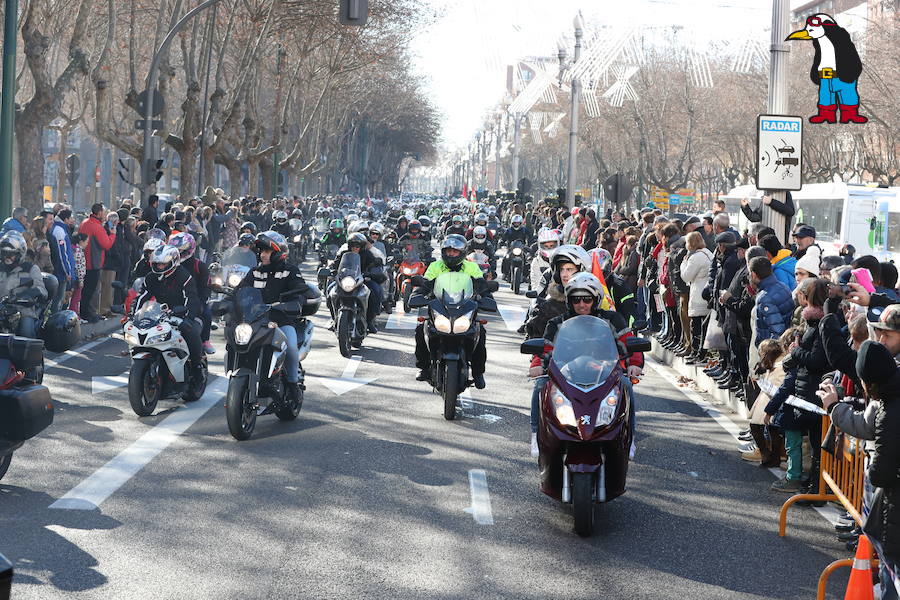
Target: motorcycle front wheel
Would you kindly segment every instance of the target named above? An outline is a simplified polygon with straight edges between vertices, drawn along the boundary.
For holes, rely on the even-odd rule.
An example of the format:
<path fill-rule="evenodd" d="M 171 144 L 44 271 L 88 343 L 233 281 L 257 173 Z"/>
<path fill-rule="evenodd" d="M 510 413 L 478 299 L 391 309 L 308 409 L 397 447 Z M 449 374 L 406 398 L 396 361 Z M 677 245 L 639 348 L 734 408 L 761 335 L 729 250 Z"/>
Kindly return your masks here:
<path fill-rule="evenodd" d="M 245 376 L 230 377 L 226 398 L 226 416 L 230 434 L 239 441 L 247 440 L 252 434 L 256 425 L 257 412 L 250 402 L 249 378 Z"/>
<path fill-rule="evenodd" d="M 512 283 L 512 290 L 514 294 L 519 295 L 520 291 L 521 281 L 521 272 L 519 268 L 514 268 L 511 279 Z"/>
<path fill-rule="evenodd" d="M 572 473 L 572 498 L 574 521 L 574 527 L 576 534 L 582 537 L 588 537 L 593 534 L 594 524 L 594 473 Z"/>
<path fill-rule="evenodd" d="M 138 416 L 143 417 L 152 415 L 162 395 L 162 381 L 158 366 L 154 369 L 154 364 L 158 361 L 154 359 L 141 359 L 133 362 L 129 375 L 128 388 L 129 401 L 133 410 Z"/>
<path fill-rule="evenodd" d="M 454 420 L 456 413 L 456 407 L 457 397 L 459 393 L 459 370 L 455 361 L 450 361 L 445 363 L 443 380 L 442 395 L 444 406 L 444 418 L 447 420 Z"/>
<path fill-rule="evenodd" d="M 351 329 L 353 316 L 347 311 L 341 311 L 338 316 L 337 331 L 339 350 L 342 356 L 349 359 L 351 355 Z"/>
<path fill-rule="evenodd" d="M 202 381 L 195 381 L 193 372 L 191 372 L 186 390 L 183 395 L 184 401 L 187 402 L 193 402 L 199 400 L 205 392 L 208 380 L 208 369 L 204 365 Z"/>

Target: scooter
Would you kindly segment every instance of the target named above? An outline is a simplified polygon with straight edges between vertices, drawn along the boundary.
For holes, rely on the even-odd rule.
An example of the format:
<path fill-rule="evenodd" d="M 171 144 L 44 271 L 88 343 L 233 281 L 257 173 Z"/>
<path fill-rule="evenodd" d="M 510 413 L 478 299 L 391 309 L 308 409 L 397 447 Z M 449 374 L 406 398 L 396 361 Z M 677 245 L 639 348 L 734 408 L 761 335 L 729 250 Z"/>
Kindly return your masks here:
<path fill-rule="evenodd" d="M 212 303 L 211 310 L 214 316 L 228 315 L 225 328 L 226 346 L 226 368 L 229 379 L 225 405 L 228 428 L 234 438 L 241 441 L 248 439 L 254 431 L 257 417 L 274 413 L 280 420 L 289 421 L 296 419 L 302 406 L 305 374 L 302 365 L 310 350 L 314 325 L 304 317 L 316 314 L 322 297 L 314 287 L 304 298 L 292 292 L 282 298 L 282 302 L 270 305 L 263 302 L 262 292 L 257 288 L 245 287 L 237 290 L 229 300 Z M 287 394 L 287 376 L 284 367 L 287 338 L 272 320 L 272 313 L 295 318 L 300 359 L 299 376 L 300 397 L 297 401 L 290 401 Z"/>
<path fill-rule="evenodd" d="M 351 355 L 351 347 L 360 348 L 367 334 L 368 328 L 366 319 L 370 292 L 363 277 L 359 255 L 352 252 L 347 252 L 342 256 L 337 275 L 328 292 L 328 300 L 335 326 L 340 354 L 348 359 Z M 322 272 L 329 269 L 321 269 L 319 276 L 322 277 Z"/>
<path fill-rule="evenodd" d="M 632 438 L 631 422 L 633 407 L 631 382 L 624 371 L 623 361 L 633 353 L 651 351 L 651 341 L 641 338 L 628 338 L 625 344 L 619 342 L 607 321 L 597 317 L 585 315 L 568 319 L 560 325 L 548 361 L 549 380 L 542 392 L 538 436 L 541 491 L 555 499 L 573 506 L 575 532 L 580 536 L 591 536 L 594 530 L 595 505 L 613 500 L 624 493 Z M 546 340 L 532 339 L 523 342 L 520 349 L 523 354 L 544 355 Z"/>
<path fill-rule="evenodd" d="M 24 377 L 25 371 L 32 371 L 43 365 L 44 341 L 0 333 L 0 480 L 7 473 L 14 453 L 27 441 L 48 427 L 53 421 L 54 409 L 49 389 L 45 386 L 28 381 Z"/>
<path fill-rule="evenodd" d="M 128 394 L 131 407 L 139 417 L 151 416 L 162 398 L 177 397 L 191 403 L 201 398 L 205 392 L 208 376 L 206 357 L 202 357 L 202 369 L 199 375 L 188 366 L 189 354 L 187 343 L 178 329 L 186 313 L 186 307 L 177 307 L 170 310 L 165 304 L 149 301 L 136 311 L 131 319 L 127 320 L 123 328 L 124 338 L 130 349 L 132 363 L 128 379 Z"/>
<path fill-rule="evenodd" d="M 458 396 L 472 383 L 469 377 L 469 360 L 479 340 L 482 325 L 487 322 L 478 319 L 478 311 L 497 312 L 497 305 L 493 298 L 475 295 L 472 277 L 460 272 L 446 272 L 434 279 L 433 300 L 424 295 L 411 296 L 410 306 L 414 308 L 429 307 L 424 329 L 425 338 L 431 357 L 432 384 L 435 390 L 441 394 L 444 407 L 443 412 L 445 420 L 454 420 Z M 487 291 L 495 291 L 500 287 L 497 282 L 491 281 L 486 284 Z"/>

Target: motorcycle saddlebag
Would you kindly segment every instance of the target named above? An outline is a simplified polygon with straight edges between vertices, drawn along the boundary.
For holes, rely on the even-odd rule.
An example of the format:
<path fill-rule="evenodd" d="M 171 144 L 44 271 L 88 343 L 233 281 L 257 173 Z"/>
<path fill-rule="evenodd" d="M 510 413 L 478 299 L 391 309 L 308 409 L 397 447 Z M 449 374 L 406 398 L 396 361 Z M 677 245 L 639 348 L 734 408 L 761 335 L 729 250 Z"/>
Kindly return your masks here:
<path fill-rule="evenodd" d="M 307 298 L 303 304 L 301 312 L 301 316 L 306 317 L 310 317 L 316 314 L 320 307 L 322 299 L 322 295 L 319 295 L 318 298 Z"/>
<path fill-rule="evenodd" d="M 11 334 L 0 334 L 0 359 L 6 359 L 11 361 L 18 370 L 29 370 L 42 365 L 44 344 L 44 340 L 16 336 Z"/>
<path fill-rule="evenodd" d="M 38 385 L 12 388 L 5 390 L 0 390 L 0 438 L 13 442 L 18 442 L 30 439 L 48 427 L 53 421 L 54 410 L 50 393 L 46 386 Z"/>
<path fill-rule="evenodd" d="M 80 321 L 77 314 L 73 311 L 68 310 L 64 310 L 53 314 L 48 319 L 43 329 L 43 333 L 42 337 L 46 344 L 47 349 L 53 352 L 64 352 L 71 349 L 79 340 L 81 336 L 81 329 Z"/>

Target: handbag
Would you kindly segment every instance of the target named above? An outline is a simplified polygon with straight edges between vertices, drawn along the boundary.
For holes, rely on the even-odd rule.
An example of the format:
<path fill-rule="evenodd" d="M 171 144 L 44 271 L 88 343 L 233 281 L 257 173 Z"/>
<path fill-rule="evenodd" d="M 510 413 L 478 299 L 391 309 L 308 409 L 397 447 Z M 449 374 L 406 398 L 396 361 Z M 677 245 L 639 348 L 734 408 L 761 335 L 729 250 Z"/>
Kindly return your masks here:
<path fill-rule="evenodd" d="M 726 350 L 727 348 L 724 332 L 716 319 L 711 316 L 708 324 L 707 331 L 704 343 L 704 348 L 708 350 Z"/>

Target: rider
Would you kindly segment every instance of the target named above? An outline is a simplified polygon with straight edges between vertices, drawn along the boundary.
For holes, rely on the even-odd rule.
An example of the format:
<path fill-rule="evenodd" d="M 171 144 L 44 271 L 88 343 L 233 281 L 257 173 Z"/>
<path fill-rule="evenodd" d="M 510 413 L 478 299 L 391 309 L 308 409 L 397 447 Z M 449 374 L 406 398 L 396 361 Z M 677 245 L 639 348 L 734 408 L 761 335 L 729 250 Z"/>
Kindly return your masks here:
<path fill-rule="evenodd" d="M 403 251 L 407 251 L 410 249 L 415 250 L 423 262 L 430 263 L 433 259 L 431 241 L 423 235 L 421 225 L 417 219 L 410 222 L 408 232 L 399 239 L 398 244 Z"/>
<path fill-rule="evenodd" d="M 501 243 L 510 248 L 514 242 L 519 241 L 527 247 L 530 236 L 528 229 L 523 225 L 524 219 L 520 214 L 514 214 L 511 219 L 509 229 L 508 227 L 501 237 Z M 510 274 L 509 250 L 506 257 L 503 262 L 502 271 L 504 279 L 508 281 Z"/>
<path fill-rule="evenodd" d="M 48 296 L 40 268 L 36 264 L 26 261 L 27 247 L 26 241 L 20 232 L 13 230 L 7 230 L 0 238 L 0 283 L 0 297 L 4 298 L 13 293 L 15 299 L 25 299 L 46 300 Z M 18 335 L 30 338 L 37 338 L 38 329 L 37 310 L 31 306 L 22 306 L 19 311 L 20 317 L 16 333 Z M 19 291 L 24 285 L 29 287 Z"/>
<path fill-rule="evenodd" d="M 346 247 L 341 249 L 332 266 L 332 277 L 336 277 L 343 256 L 348 252 L 358 254 L 360 258 L 360 269 L 365 278 L 365 285 L 371 290 L 367 308 L 367 321 L 369 333 L 378 333 L 375 320 L 379 313 L 383 302 L 384 293 L 380 284 L 386 279 L 384 273 L 382 261 L 368 248 L 369 242 L 363 233 L 356 232 L 350 235 L 346 243 Z M 332 306 L 332 318 L 337 314 Z"/>
<path fill-rule="evenodd" d="M 274 222 L 272 226 L 271 230 L 282 235 L 287 239 L 292 239 L 293 235 L 293 231 L 288 221 L 288 216 L 286 212 L 282 210 L 278 210 L 273 212 L 273 218 Z"/>
<path fill-rule="evenodd" d="M 445 235 L 449 235 L 456 234 L 464 236 L 466 232 L 466 228 L 463 222 L 463 219 L 461 215 L 453 215 L 450 223 L 445 230 Z"/>
<path fill-rule="evenodd" d="M 150 261 L 150 257 L 155 250 L 165 244 L 161 239 L 150 237 L 144 244 L 142 258 L 137 261 L 133 267 L 130 277 L 130 283 L 133 283 L 137 278 L 145 277 L 151 272 Z"/>
<path fill-rule="evenodd" d="M 493 233 L 487 229 L 488 221 L 487 215 L 483 213 L 477 213 L 475 216 L 472 226 L 466 231 L 465 236 L 468 239 L 473 239 L 475 228 L 480 226 L 486 228 L 488 240 L 493 243 L 494 239 Z"/>
<path fill-rule="evenodd" d="M 435 279 L 441 274 L 454 271 L 463 273 L 472 277 L 475 291 L 482 296 L 491 296 L 484 286 L 485 282 L 480 267 L 475 263 L 465 259 L 466 240 L 460 235 L 449 235 L 443 241 L 441 248 L 441 259 L 432 263 L 426 271 L 424 277 L 429 283 L 429 292 Z M 483 389 L 485 385 L 484 375 L 486 360 L 485 329 L 480 324 L 480 334 L 470 360 L 474 385 L 478 389 Z M 430 366 L 430 354 L 424 338 L 424 326 L 422 322 L 416 327 L 415 334 L 416 350 L 415 348 L 416 366 L 420 370 L 416 378 L 419 381 L 426 381 L 431 379 Z"/>
<path fill-rule="evenodd" d="M 537 288 L 543 274 L 550 266 L 550 255 L 554 251 L 561 245 L 562 237 L 559 231 L 547 228 L 542 228 L 539 232 L 537 238 L 537 252 L 532 261 L 530 271 L 530 281 L 533 290 Z"/>
<path fill-rule="evenodd" d="M 485 227 L 479 226 L 475 228 L 474 233 L 467 246 L 467 253 L 481 252 L 485 254 L 488 258 L 491 269 L 493 272 L 496 267 L 496 263 L 495 250 L 493 245 L 488 239 L 488 233 Z"/>
<path fill-rule="evenodd" d="M 251 221 L 246 221 L 241 224 L 239 231 L 239 234 L 243 235 L 244 234 L 250 234 L 255 236 L 257 232 L 257 227 L 255 223 Z"/>
<path fill-rule="evenodd" d="M 347 236 L 345 232 L 343 220 L 339 219 L 333 219 L 329 225 L 329 231 L 322 237 L 321 244 L 322 248 L 332 245 L 340 247 L 344 245 L 347 240 Z"/>
<path fill-rule="evenodd" d="M 145 277 L 143 289 L 133 306 L 136 311 L 152 298 L 161 304 L 165 304 L 170 308 L 184 307 L 186 311 L 178 328 L 184 338 L 188 348 L 195 375 L 202 377 L 204 353 L 201 338 L 203 305 L 197 290 L 195 279 L 188 270 L 180 265 L 180 254 L 177 248 L 166 244 L 155 249 L 150 259 L 151 272 Z"/>
<path fill-rule="evenodd" d="M 252 287 L 261 291 L 265 304 L 275 304 L 296 293 L 298 299 L 310 300 L 319 297 L 319 291 L 305 282 L 298 267 L 287 260 L 289 250 L 286 238 L 277 232 L 269 230 L 258 234 L 255 240 L 255 249 L 260 263 L 248 272 L 236 289 Z M 289 399 L 294 402 L 299 401 L 299 356 L 298 337 L 294 318 L 279 311 L 271 311 L 270 316 L 288 340 L 285 352 L 285 371 L 288 383 L 287 390 Z"/>
<path fill-rule="evenodd" d="M 177 233 L 170 238 L 168 244 L 178 249 L 180 257 L 180 264 L 193 276 L 197 291 L 203 306 L 200 317 L 203 323 L 201 334 L 204 351 L 208 354 L 214 354 L 215 350 L 209 340 L 211 331 L 212 314 L 208 304 L 210 293 L 209 283 L 210 279 L 208 267 L 195 256 L 197 243 L 192 233 Z"/>

